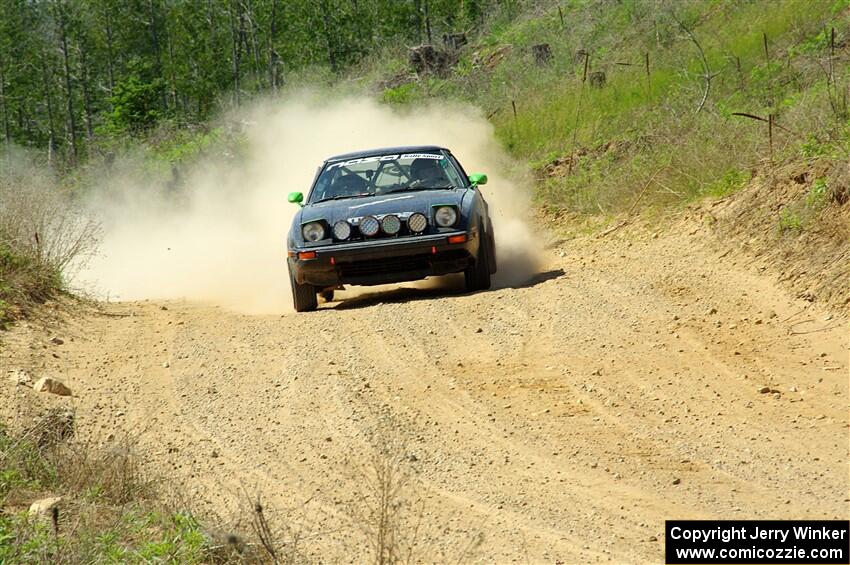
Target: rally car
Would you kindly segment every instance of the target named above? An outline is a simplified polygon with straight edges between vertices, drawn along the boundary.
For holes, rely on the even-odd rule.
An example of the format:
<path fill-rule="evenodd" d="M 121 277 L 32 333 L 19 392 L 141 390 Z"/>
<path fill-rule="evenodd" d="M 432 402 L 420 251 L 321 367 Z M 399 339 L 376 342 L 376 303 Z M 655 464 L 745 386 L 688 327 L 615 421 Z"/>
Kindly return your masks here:
<path fill-rule="evenodd" d="M 318 295 L 332 301 L 334 291 L 345 285 L 374 285 L 417 280 L 432 276 L 463 272 L 467 290 L 474 291 L 488 289 L 497 266 L 493 230 L 486 203 L 479 187 L 487 183 L 487 175 L 480 173 L 467 175 L 460 164 L 447 148 L 435 146 L 413 146 L 377 149 L 329 157 L 321 166 L 306 197 L 300 192 L 289 193 L 288 201 L 300 206 L 288 235 L 288 267 L 295 310 L 301 312 L 317 309 Z"/>

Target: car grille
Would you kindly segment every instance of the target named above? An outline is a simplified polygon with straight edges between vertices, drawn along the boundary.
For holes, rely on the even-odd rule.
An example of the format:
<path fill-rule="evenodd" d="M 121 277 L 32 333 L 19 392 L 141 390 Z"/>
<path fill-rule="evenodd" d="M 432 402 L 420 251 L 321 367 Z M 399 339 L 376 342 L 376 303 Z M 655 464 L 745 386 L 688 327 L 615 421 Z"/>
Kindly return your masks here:
<path fill-rule="evenodd" d="M 375 275 L 383 273 L 396 273 L 422 270 L 426 270 L 430 267 L 430 263 L 432 256 L 428 254 L 406 256 L 375 259 L 353 263 L 342 263 L 338 264 L 339 273 L 342 278 L 351 277 L 358 277 Z"/>

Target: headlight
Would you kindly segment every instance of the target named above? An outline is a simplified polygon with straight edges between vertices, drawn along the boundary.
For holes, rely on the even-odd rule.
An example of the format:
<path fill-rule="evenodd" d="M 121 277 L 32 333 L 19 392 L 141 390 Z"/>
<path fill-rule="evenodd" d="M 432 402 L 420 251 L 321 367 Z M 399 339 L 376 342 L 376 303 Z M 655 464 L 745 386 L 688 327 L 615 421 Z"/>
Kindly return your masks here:
<path fill-rule="evenodd" d="M 438 226 L 443 227 L 451 227 L 457 222 L 457 212 L 453 207 L 447 206 L 441 206 L 436 209 L 435 214 L 435 220 Z"/>
<path fill-rule="evenodd" d="M 351 233 L 351 227 L 349 223 L 344 220 L 340 220 L 334 224 L 333 229 L 334 236 L 339 240 L 345 240 L 349 238 Z"/>
<path fill-rule="evenodd" d="M 362 218 L 359 225 L 360 231 L 363 235 L 368 236 L 373 236 L 379 232 L 380 225 L 377 219 L 372 216 L 367 216 Z"/>
<path fill-rule="evenodd" d="M 325 230 L 320 222 L 311 222 L 302 226 L 302 234 L 305 240 L 309 242 L 317 242 L 325 238 Z"/>
<path fill-rule="evenodd" d="M 414 213 L 409 216 L 408 221 L 408 227 L 411 232 L 416 233 L 422 233 L 427 227 L 427 220 L 426 216 L 420 213 Z"/>
<path fill-rule="evenodd" d="M 394 215 L 387 215 L 382 219 L 381 224 L 381 228 L 385 234 L 390 235 L 394 235 L 400 231 L 401 223 L 398 217 Z"/>

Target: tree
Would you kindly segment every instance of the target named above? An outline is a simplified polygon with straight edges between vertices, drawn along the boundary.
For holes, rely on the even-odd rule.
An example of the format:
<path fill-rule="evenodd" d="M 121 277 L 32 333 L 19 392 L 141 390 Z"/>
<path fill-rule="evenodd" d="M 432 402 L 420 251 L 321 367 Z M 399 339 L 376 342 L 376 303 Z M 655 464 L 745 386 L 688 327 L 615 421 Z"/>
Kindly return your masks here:
<path fill-rule="evenodd" d="M 152 126 L 161 116 L 160 103 L 166 88 L 165 81 L 160 77 L 155 76 L 152 67 L 148 64 L 133 61 L 130 66 L 132 73 L 116 84 L 110 100 L 112 110 L 109 116 L 109 125 L 112 132 L 123 132 L 138 133 Z"/>

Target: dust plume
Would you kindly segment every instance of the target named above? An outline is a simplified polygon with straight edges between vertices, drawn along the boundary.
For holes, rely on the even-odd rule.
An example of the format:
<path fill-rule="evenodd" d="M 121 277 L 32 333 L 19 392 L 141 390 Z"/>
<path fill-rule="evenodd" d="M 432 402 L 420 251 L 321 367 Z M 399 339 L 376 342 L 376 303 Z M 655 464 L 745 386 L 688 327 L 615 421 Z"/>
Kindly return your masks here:
<path fill-rule="evenodd" d="M 180 176 L 180 186 L 170 191 L 153 188 L 132 175 L 110 174 L 90 204 L 103 219 L 105 232 L 101 254 L 90 262 L 86 275 L 101 292 L 120 299 L 181 298 L 211 302 L 246 313 L 279 313 L 292 309 L 285 261 L 286 235 L 296 208 L 285 200 L 293 190 L 307 191 L 319 164 L 330 155 L 367 148 L 394 145 L 437 144 L 451 148 L 468 172 L 486 172 L 490 179 L 484 190 L 495 226 L 499 272 L 494 282 L 498 286 L 516 285 L 531 277 L 535 266 L 531 234 L 521 218 L 529 203 L 528 191 L 505 174 L 507 158 L 494 140 L 492 127 L 478 110 L 464 106 L 431 105 L 402 113 L 365 98 L 322 99 L 316 95 L 304 94 L 285 100 L 266 101 L 227 119 L 227 123 L 240 125 L 244 139 L 235 155 L 228 159 L 202 158 Z"/>

